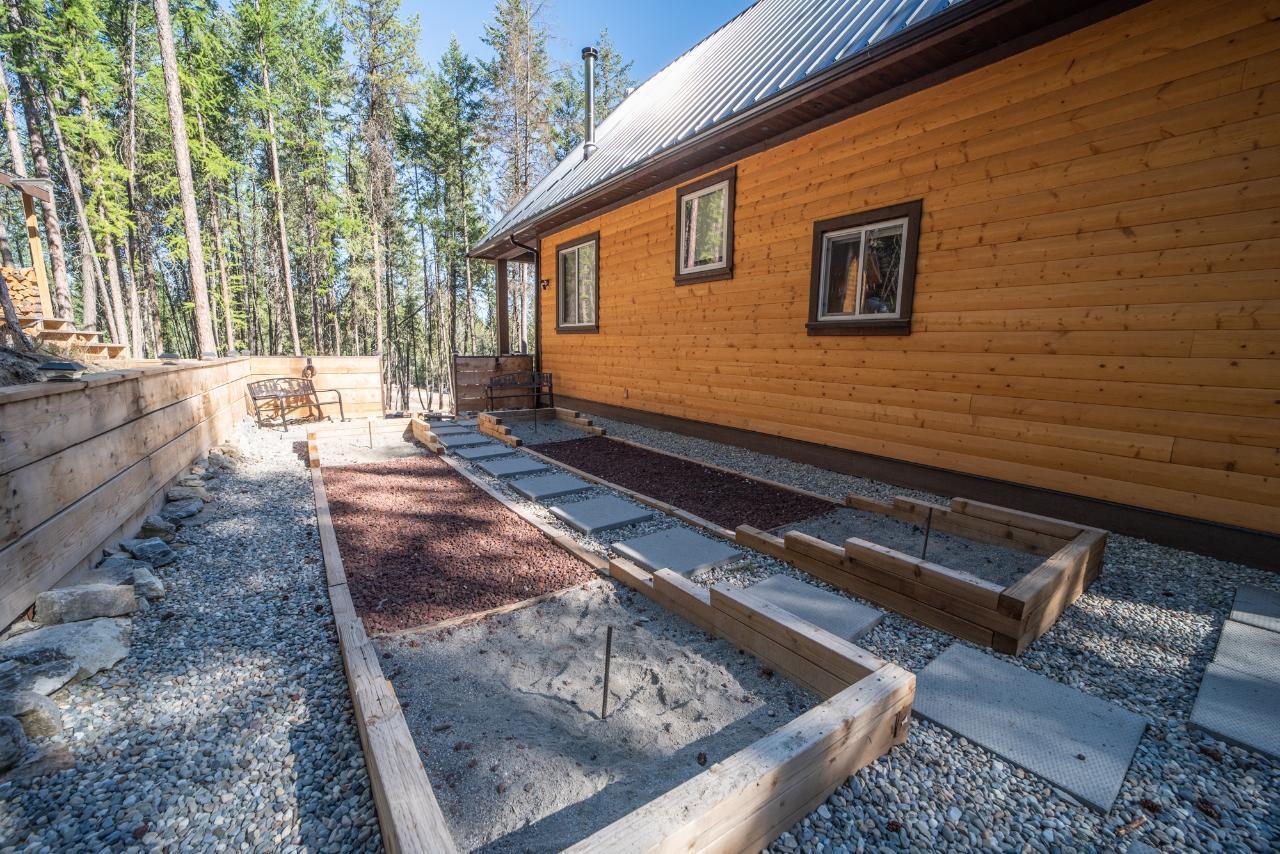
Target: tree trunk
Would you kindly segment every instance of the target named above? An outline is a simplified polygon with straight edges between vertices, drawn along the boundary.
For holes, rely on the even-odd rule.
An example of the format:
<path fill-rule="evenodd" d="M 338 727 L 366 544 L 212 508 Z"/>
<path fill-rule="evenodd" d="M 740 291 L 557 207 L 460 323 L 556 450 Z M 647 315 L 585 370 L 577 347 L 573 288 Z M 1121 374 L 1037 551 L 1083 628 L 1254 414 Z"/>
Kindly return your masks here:
<path fill-rule="evenodd" d="M 383 352 L 385 336 L 385 319 L 383 313 L 383 298 L 382 285 L 384 274 L 384 261 L 381 250 L 381 224 L 376 216 L 372 216 L 370 230 L 373 256 L 372 261 L 372 281 L 375 298 L 375 339 L 374 354 L 381 356 Z"/>
<path fill-rule="evenodd" d="M 104 278 L 100 260 L 87 217 L 82 184 L 78 172 L 71 163 L 69 150 L 65 142 L 57 116 L 51 100 L 46 93 L 44 102 L 51 118 L 51 127 L 76 215 L 81 253 L 82 304 L 82 329 L 97 330 L 97 294 L 103 288 Z M 111 321 L 108 325 L 114 341 L 117 333 L 114 327 L 114 316 L 108 303 L 104 303 L 106 315 Z"/>
<path fill-rule="evenodd" d="M 52 297 L 55 313 L 64 318 L 71 317 L 72 306 L 60 223 L 54 203 L 41 200 L 41 204 L 53 277 L 53 290 Z M 18 77 L 20 94 L 28 130 L 28 141 L 37 178 L 51 179 L 51 172 L 47 157 L 43 136 L 35 106 L 37 102 L 35 88 L 27 75 L 19 72 Z M 7 0 L 9 29 L 18 40 L 26 37 L 26 30 L 19 5 L 19 0 Z M 25 167 L 20 175 L 26 176 Z M 33 267 L 38 259 L 32 259 Z M 19 40 L 14 47 L 22 45 Z"/>
<path fill-rule="evenodd" d="M 127 200 L 131 214 L 124 246 L 125 262 L 129 272 L 129 325 L 135 337 L 136 355 L 141 357 L 145 352 L 138 285 L 138 273 L 134 262 L 137 238 L 135 169 L 136 165 L 136 58 L 137 0 L 132 0 L 129 9 L 128 57 L 125 66 L 127 112 L 126 123 L 125 166 L 127 177 Z"/>
<path fill-rule="evenodd" d="M 288 239 L 284 215 L 283 190 L 278 157 L 273 108 L 271 104 L 271 81 L 264 43 L 260 37 L 259 43 L 260 75 L 266 105 L 264 111 L 267 130 L 268 162 L 276 223 L 281 275 L 283 280 L 288 321 L 294 356 L 301 356 L 301 351 L 296 312 Z M 255 0 L 255 11 L 260 11 L 260 4 Z"/>
<path fill-rule="evenodd" d="M 154 0 L 157 27 L 169 117 L 179 181 L 179 192 L 183 214 L 184 231 L 187 242 L 194 316 L 197 355 L 201 358 L 216 356 L 216 346 L 210 317 L 209 298 L 188 138 L 177 64 L 172 25 L 167 0 Z"/>

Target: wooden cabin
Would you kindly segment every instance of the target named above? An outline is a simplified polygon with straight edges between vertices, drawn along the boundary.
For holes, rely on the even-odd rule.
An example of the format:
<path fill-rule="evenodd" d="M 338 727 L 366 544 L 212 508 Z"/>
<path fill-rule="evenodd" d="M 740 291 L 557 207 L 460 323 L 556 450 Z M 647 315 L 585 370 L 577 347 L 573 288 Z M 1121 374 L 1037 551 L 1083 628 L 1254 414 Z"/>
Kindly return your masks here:
<path fill-rule="evenodd" d="M 642 85 L 595 129 L 594 151 L 576 150 L 493 228 L 474 254 L 497 261 L 502 284 L 508 261 L 537 261 L 538 367 L 553 373 L 560 403 L 755 448 L 870 477 L 1020 507 L 1261 564 L 1280 564 L 1280 7 L 1266 0 L 1112 2 L 1041 0 L 760 0 Z"/>

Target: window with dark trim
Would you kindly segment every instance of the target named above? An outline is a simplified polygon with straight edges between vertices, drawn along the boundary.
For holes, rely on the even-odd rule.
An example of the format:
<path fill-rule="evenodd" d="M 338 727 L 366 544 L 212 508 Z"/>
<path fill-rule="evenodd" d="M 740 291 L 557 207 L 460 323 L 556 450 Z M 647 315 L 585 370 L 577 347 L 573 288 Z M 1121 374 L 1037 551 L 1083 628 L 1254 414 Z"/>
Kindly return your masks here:
<path fill-rule="evenodd" d="M 556 251 L 557 275 L 557 331 L 569 333 L 598 332 L 598 259 L 599 234 L 596 232 L 558 245 Z"/>
<path fill-rule="evenodd" d="M 808 330 L 811 335 L 840 334 L 909 334 L 922 203 L 920 200 L 817 222 L 814 227 L 810 308 Z"/>
<path fill-rule="evenodd" d="M 732 167 L 678 189 L 676 196 L 676 239 L 675 284 L 686 284 L 733 278 L 733 243 L 736 167 Z"/>

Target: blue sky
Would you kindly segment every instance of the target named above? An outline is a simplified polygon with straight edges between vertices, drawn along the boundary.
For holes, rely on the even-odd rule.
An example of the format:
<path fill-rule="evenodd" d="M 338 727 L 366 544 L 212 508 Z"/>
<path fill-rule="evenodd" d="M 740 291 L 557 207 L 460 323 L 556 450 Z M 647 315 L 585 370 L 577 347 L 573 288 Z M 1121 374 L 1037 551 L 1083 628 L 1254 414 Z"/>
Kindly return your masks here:
<path fill-rule="evenodd" d="M 603 0 L 545 0 L 550 28 L 556 38 L 550 47 L 555 61 L 580 63 L 580 48 L 592 43 L 601 28 L 606 26 L 622 54 L 635 62 L 632 75 L 640 83 L 749 5 L 751 0 Z M 420 56 L 425 65 L 435 65 L 452 35 L 456 34 L 464 50 L 476 56 L 488 56 L 480 37 L 493 9 L 492 0 L 403 0 L 402 11 L 405 16 L 419 15 L 421 28 L 419 43 Z"/>

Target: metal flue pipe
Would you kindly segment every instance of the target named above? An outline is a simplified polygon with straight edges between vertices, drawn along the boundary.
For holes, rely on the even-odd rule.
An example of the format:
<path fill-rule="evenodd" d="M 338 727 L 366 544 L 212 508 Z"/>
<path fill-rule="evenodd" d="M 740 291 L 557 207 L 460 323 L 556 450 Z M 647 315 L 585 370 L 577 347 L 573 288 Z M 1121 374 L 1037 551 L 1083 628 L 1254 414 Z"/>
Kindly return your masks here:
<path fill-rule="evenodd" d="M 582 49 L 582 57 L 584 61 L 585 96 L 585 128 L 583 150 L 583 159 L 589 159 L 596 149 L 595 134 L 594 72 L 595 62 L 599 55 L 597 49 L 593 47 L 587 47 Z"/>

